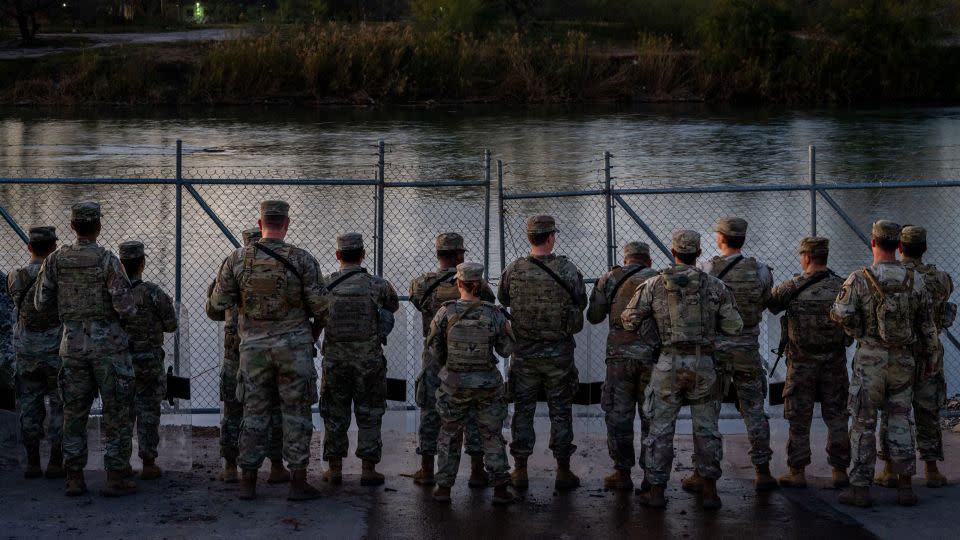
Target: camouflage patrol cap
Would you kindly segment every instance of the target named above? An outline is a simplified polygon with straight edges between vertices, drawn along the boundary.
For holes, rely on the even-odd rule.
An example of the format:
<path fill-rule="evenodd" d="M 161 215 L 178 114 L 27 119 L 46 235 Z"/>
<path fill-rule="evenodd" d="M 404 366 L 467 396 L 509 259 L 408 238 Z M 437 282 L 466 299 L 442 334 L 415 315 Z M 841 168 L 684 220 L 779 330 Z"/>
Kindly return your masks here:
<path fill-rule="evenodd" d="M 555 217 L 548 215 L 536 215 L 528 218 L 526 224 L 526 229 L 528 234 L 542 234 L 559 231 L 557 230 Z"/>
<path fill-rule="evenodd" d="M 360 250 L 364 248 L 363 239 L 361 233 L 351 232 L 337 236 L 337 250 L 341 251 L 354 250 Z"/>
<path fill-rule="evenodd" d="M 803 254 L 818 255 L 829 255 L 829 239 L 822 237 L 805 237 L 800 241 L 799 253 Z"/>
<path fill-rule="evenodd" d="M 145 256 L 145 247 L 143 243 L 139 241 L 134 240 L 130 241 L 124 241 L 119 246 L 119 259 L 137 259 Z"/>
<path fill-rule="evenodd" d="M 633 241 L 626 244 L 623 249 L 623 253 L 624 257 L 648 255 L 650 254 L 650 249 L 648 244 L 636 241 Z"/>
<path fill-rule="evenodd" d="M 436 251 L 466 251 L 463 237 L 457 233 L 449 232 L 439 234 L 436 238 Z"/>
<path fill-rule="evenodd" d="M 28 232 L 29 240 L 31 242 L 49 242 L 58 240 L 55 227 L 51 226 L 36 226 L 30 228 Z"/>
<path fill-rule="evenodd" d="M 243 231 L 242 232 L 243 245 L 248 245 L 261 239 L 263 234 L 259 228 L 250 228 Z"/>
<path fill-rule="evenodd" d="M 900 241 L 901 235 L 901 226 L 894 222 L 886 220 L 878 220 L 872 224 L 872 236 L 877 239 L 896 241 Z"/>
<path fill-rule="evenodd" d="M 279 200 L 266 200 L 261 203 L 260 212 L 261 217 L 272 216 L 280 216 L 287 217 L 289 213 L 289 205 L 287 202 Z"/>
<path fill-rule="evenodd" d="M 692 254 L 697 253 L 700 249 L 700 234 L 692 230 L 676 230 L 672 236 L 672 249 L 678 253 L 683 254 Z"/>
<path fill-rule="evenodd" d="M 474 262 L 464 262 L 456 266 L 456 276 L 460 281 L 467 282 L 472 282 L 481 281 L 483 278 L 484 267 L 482 264 Z"/>
<path fill-rule="evenodd" d="M 99 203 L 91 201 L 84 201 L 72 205 L 71 212 L 71 220 L 77 222 L 93 222 L 101 219 L 101 208 Z"/>
<path fill-rule="evenodd" d="M 746 235 L 748 224 L 746 220 L 738 217 L 727 216 L 719 219 L 715 224 L 714 231 L 730 237 L 745 237 Z"/>
<path fill-rule="evenodd" d="M 901 232 L 901 242 L 905 244 L 925 244 L 927 240 L 927 233 L 924 227 L 909 225 L 908 226 L 904 226 Z"/>

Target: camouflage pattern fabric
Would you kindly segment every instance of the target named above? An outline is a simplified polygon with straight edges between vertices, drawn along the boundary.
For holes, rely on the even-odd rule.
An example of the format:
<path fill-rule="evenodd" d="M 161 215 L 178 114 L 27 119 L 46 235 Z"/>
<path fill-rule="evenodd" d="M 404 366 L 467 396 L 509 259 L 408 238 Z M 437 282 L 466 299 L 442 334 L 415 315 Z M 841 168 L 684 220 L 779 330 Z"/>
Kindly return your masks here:
<path fill-rule="evenodd" d="M 11 298 L 4 287 L 0 287 L 0 387 L 9 388 L 15 388 L 15 363 L 13 329 L 15 314 L 15 309 Z M 6 284 L 7 276 L 0 271 L 0 278 Z"/>
<path fill-rule="evenodd" d="M 509 452 L 516 458 L 526 458 L 532 455 L 536 440 L 534 425 L 538 392 L 542 386 L 545 390 L 551 426 L 549 447 L 557 460 L 568 459 L 578 448 L 573 443 L 572 405 L 579 381 L 579 375 L 572 355 L 547 358 L 526 359 L 515 354 L 511 357 L 508 375 L 508 391 L 514 402 L 514 411 L 511 429 L 513 434 Z"/>
<path fill-rule="evenodd" d="M 28 445 L 40 443 L 44 436 L 44 423 L 47 422 L 46 435 L 51 447 L 61 446 L 63 435 L 63 405 L 58 388 L 59 357 L 55 356 L 55 365 L 43 364 L 30 368 L 17 367 L 17 396 L 20 418 L 21 432 L 24 444 Z M 45 398 L 49 400 L 49 415 L 46 413 Z"/>

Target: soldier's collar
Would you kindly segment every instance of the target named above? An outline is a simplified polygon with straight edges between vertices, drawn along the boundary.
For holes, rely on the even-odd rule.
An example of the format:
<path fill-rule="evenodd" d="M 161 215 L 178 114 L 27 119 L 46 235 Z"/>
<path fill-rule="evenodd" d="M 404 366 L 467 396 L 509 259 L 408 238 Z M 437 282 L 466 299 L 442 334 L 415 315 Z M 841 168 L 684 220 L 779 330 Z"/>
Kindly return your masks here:
<path fill-rule="evenodd" d="M 97 241 L 96 240 L 84 239 L 77 239 L 76 245 L 96 245 Z"/>
<path fill-rule="evenodd" d="M 445 267 L 441 266 L 438 270 L 439 272 L 443 272 L 456 271 L 456 267 L 455 266 L 451 267 Z"/>
<path fill-rule="evenodd" d="M 923 265 L 922 258 L 916 258 L 904 256 L 903 257 L 901 262 L 906 265 L 907 264 L 911 264 L 919 266 Z"/>
<path fill-rule="evenodd" d="M 363 269 L 362 265 L 358 264 L 353 264 L 341 263 L 340 270 L 340 271 L 344 271 L 356 269 Z"/>

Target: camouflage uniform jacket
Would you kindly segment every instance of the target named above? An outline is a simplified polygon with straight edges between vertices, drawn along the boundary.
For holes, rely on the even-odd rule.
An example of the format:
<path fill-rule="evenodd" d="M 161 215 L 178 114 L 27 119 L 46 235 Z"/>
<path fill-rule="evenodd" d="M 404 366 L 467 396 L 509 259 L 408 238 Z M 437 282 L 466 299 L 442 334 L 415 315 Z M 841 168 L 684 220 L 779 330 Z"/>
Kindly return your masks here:
<path fill-rule="evenodd" d="M 432 291 L 429 298 L 424 297 L 429 287 L 438 279 L 448 276 L 444 281 L 450 281 L 454 289 L 449 294 L 453 297 L 446 300 L 459 298 L 459 293 L 456 288 L 455 267 L 440 267 L 437 271 L 425 273 L 411 281 L 409 288 L 409 298 L 411 303 L 422 315 L 422 327 L 424 339 L 428 336 L 431 322 L 445 301 L 438 298 L 437 287 Z M 488 283 L 484 283 L 480 295 L 481 301 L 495 302 L 496 298 Z"/>
<path fill-rule="evenodd" d="M 14 306 L 12 300 L 4 288 L 0 288 L 0 387 L 12 388 L 14 383 L 15 361 L 13 346 Z M 0 272 L 0 279 L 6 280 L 7 276 Z"/>
<path fill-rule="evenodd" d="M 717 349 L 724 349 L 730 347 L 754 347 L 758 346 L 759 330 L 759 324 L 749 327 L 745 326 L 740 334 L 734 337 L 726 336 L 719 337 L 717 343 Z M 770 267 L 757 260 L 757 276 L 759 280 L 758 287 L 760 291 L 760 297 L 758 301 L 758 307 L 761 313 L 765 307 L 770 297 L 773 284 L 773 277 Z M 736 254 L 728 256 L 702 260 L 698 265 L 701 270 L 711 275 L 717 275 L 730 261 L 743 254 Z M 743 300 L 738 298 L 737 302 L 738 306 L 742 307 Z"/>
<path fill-rule="evenodd" d="M 163 334 L 176 331 L 178 325 L 173 302 L 169 295 L 163 291 L 161 287 L 153 283 L 136 280 L 132 282 L 132 291 L 137 307 L 137 314 L 127 324 L 126 328 L 130 337 L 131 345 L 131 351 L 137 353 L 163 349 Z"/>
<path fill-rule="evenodd" d="M 344 279 L 330 295 L 335 295 L 340 288 L 351 284 L 355 284 L 361 280 L 369 280 L 369 293 L 373 302 L 379 310 L 385 310 L 394 313 L 399 310 L 399 298 L 393 286 L 385 279 L 370 275 L 360 265 L 343 264 L 339 270 L 328 275 L 325 283 L 332 283 L 344 274 L 360 270 L 364 270 Z M 370 335 L 361 341 L 353 341 L 333 342 L 329 339 L 329 335 L 325 336 L 322 348 L 322 353 L 325 359 L 344 361 L 364 360 L 381 357 L 383 353 L 380 338 L 375 330 Z M 331 319 L 336 315 L 331 313 L 330 325 L 338 324 Z M 373 321 L 373 326 L 377 326 L 379 321 Z"/>
<path fill-rule="evenodd" d="M 841 352 L 851 343 L 839 325 L 829 319 L 830 307 L 843 286 L 843 279 L 827 270 L 811 273 L 807 272 L 797 274 L 773 288 L 767 306 L 771 313 L 775 315 L 785 311 L 785 322 L 780 331 L 786 331 L 787 346 L 785 353 L 790 360 L 805 357 L 831 355 Z M 795 295 L 795 291 L 811 279 L 818 277 L 825 272 L 829 275 Z"/>
<path fill-rule="evenodd" d="M 939 333 L 946 327 L 952 324 L 955 313 L 954 308 L 948 309 L 948 303 L 953 291 L 952 279 L 949 273 L 938 269 L 933 264 L 923 264 L 916 259 L 904 258 L 903 264 L 907 269 L 912 269 L 923 277 L 924 284 L 933 305 L 933 321 Z M 941 344 L 934 361 L 939 365 L 931 366 L 931 373 L 941 372 L 943 368 L 943 349 Z M 948 316 L 948 310 L 952 312 Z"/>
<path fill-rule="evenodd" d="M 62 328 L 55 306 L 43 313 L 37 311 L 33 303 L 34 296 L 42 261 L 33 259 L 26 267 L 18 269 L 8 277 L 8 288 L 9 296 L 16 305 L 18 315 L 15 336 L 16 352 L 21 362 L 30 357 L 52 357 L 57 360 L 57 352 L 59 347 Z"/>
<path fill-rule="evenodd" d="M 502 275 L 498 290 L 498 299 L 503 306 L 511 309 L 513 316 L 513 326 L 517 342 L 514 353 L 521 358 L 548 358 L 572 355 L 575 347 L 574 335 L 582 329 L 583 311 L 588 304 L 583 276 L 577 267 L 564 256 L 550 255 L 538 258 L 555 272 L 574 291 L 574 299 L 540 268 L 526 258 L 519 259 L 507 266 Z"/>
<path fill-rule="evenodd" d="M 503 385 L 503 379 L 497 367 L 498 360 L 494 353 L 507 358 L 513 351 L 515 340 L 505 313 L 492 303 L 484 302 L 477 308 L 466 312 L 474 302 L 458 300 L 444 303 L 431 323 L 431 329 L 427 339 L 427 345 L 431 350 L 431 354 L 444 366 L 440 372 L 440 378 L 444 385 L 453 388 L 495 388 Z M 476 343 L 476 347 L 488 349 L 477 354 L 485 354 L 489 361 L 487 369 L 481 369 L 462 371 L 447 369 L 448 354 L 456 354 L 449 339 L 448 324 L 452 316 L 462 317 L 462 320 L 482 321 L 489 334 L 489 341 L 485 343 Z"/>
<path fill-rule="evenodd" d="M 609 327 L 606 352 L 607 358 L 634 358 L 652 362 L 654 350 L 658 344 L 655 336 L 644 336 L 642 333 L 624 331 L 621 315 L 625 304 L 618 303 L 617 299 L 626 296 L 629 302 L 641 284 L 658 273 L 649 267 L 641 268 L 637 263 L 615 268 L 601 276 L 592 291 L 586 315 L 588 321 L 593 324 L 598 324 L 609 317 Z M 638 269 L 624 282 L 624 276 Z M 620 283 L 619 291 L 613 290 Z M 618 298 L 612 298 L 615 291 Z"/>

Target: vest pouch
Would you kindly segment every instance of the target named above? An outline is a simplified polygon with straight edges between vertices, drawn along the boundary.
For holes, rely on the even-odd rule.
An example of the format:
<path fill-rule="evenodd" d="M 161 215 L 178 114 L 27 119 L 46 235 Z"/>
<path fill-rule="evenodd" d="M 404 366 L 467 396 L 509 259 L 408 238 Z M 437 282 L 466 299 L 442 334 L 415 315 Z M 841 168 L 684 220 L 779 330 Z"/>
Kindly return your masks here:
<path fill-rule="evenodd" d="M 371 296 L 369 277 L 364 276 L 359 278 L 353 277 L 346 282 L 339 284 L 331 294 L 329 317 L 324 331 L 326 340 L 332 342 L 364 342 L 378 338 L 378 307 L 374 302 Z"/>
<path fill-rule="evenodd" d="M 446 366 L 448 370 L 457 372 L 478 371 L 488 370 L 491 366 L 490 351 L 493 334 L 488 321 L 476 319 L 459 320 L 447 333 L 447 355 Z"/>
<path fill-rule="evenodd" d="M 105 289 L 106 276 L 101 264 L 101 251 L 89 248 L 71 249 L 64 251 L 57 261 L 58 265 L 58 291 L 57 298 L 60 320 L 105 320 L 111 315 L 112 305 Z"/>

